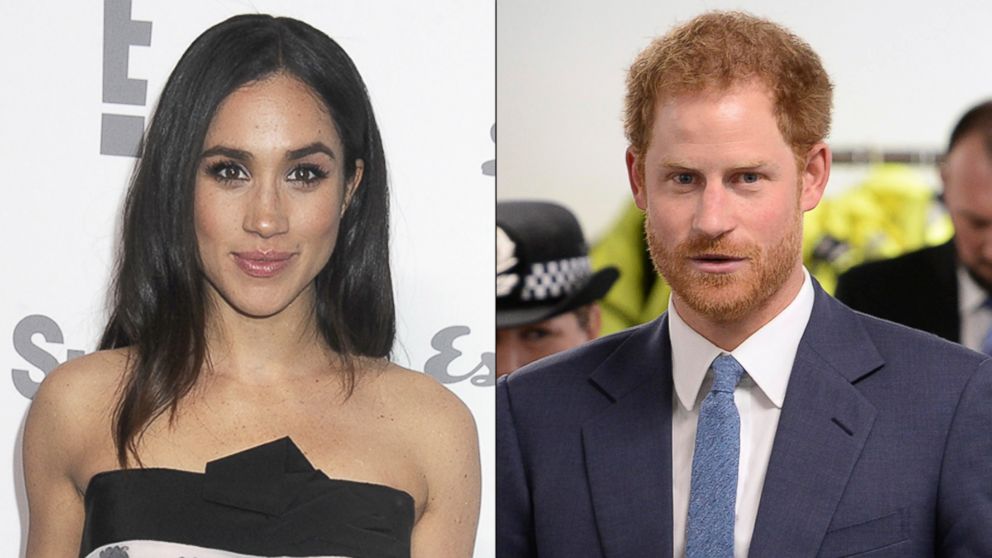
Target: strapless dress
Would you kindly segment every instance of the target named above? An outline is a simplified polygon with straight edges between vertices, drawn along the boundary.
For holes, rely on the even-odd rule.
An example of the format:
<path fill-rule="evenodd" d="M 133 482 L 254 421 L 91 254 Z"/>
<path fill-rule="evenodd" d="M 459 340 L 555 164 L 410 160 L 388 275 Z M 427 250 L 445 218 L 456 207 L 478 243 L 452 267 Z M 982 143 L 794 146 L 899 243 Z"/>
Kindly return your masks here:
<path fill-rule="evenodd" d="M 288 436 L 208 463 L 204 473 L 158 468 L 116 470 L 97 474 L 91 480 L 84 496 L 85 518 L 80 558 L 227 558 L 288 557 L 409 558 L 415 501 L 408 493 L 387 486 L 329 478 L 310 463 Z"/>

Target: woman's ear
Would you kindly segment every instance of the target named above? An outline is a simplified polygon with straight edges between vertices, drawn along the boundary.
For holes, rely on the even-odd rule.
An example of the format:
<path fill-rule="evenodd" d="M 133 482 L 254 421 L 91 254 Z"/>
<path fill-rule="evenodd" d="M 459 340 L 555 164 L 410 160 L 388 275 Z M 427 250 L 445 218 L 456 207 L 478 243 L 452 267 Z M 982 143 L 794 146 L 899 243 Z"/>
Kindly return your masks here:
<path fill-rule="evenodd" d="M 342 214 L 347 211 L 353 196 L 359 187 L 360 186 L 364 171 L 364 161 L 358 158 L 355 162 L 355 169 L 352 178 L 346 186 L 342 206 Z"/>

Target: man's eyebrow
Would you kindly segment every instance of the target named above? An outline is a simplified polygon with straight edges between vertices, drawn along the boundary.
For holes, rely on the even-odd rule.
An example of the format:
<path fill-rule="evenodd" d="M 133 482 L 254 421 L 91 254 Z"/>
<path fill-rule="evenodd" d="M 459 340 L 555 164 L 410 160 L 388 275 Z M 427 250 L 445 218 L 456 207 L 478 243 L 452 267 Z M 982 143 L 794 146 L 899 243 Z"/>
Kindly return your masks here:
<path fill-rule="evenodd" d="M 247 161 L 253 159 L 252 154 L 247 151 L 228 147 L 222 145 L 213 147 L 202 152 L 200 158 L 202 159 L 218 155 L 225 156 L 236 160 Z"/>
<path fill-rule="evenodd" d="M 778 166 L 774 163 L 767 161 L 755 160 L 757 161 L 748 161 L 741 164 L 737 164 L 732 167 L 732 170 L 739 171 L 753 169 L 777 169 Z M 662 161 L 658 166 L 658 168 L 669 170 L 696 171 L 698 169 L 691 162 L 685 161 L 679 161 L 670 160 Z"/>
<path fill-rule="evenodd" d="M 335 154 L 331 148 L 321 142 L 314 142 L 302 148 L 294 150 L 287 151 L 286 156 L 287 160 L 292 160 L 299 159 L 314 153 L 324 153 L 333 160 L 337 160 Z"/>
<path fill-rule="evenodd" d="M 660 168 L 670 170 L 678 170 L 691 171 L 696 170 L 685 161 L 666 160 L 661 162 L 657 167 Z"/>
<path fill-rule="evenodd" d="M 734 170 L 768 169 L 777 169 L 778 166 L 774 163 L 766 161 L 759 161 L 748 162 L 736 166 Z"/>

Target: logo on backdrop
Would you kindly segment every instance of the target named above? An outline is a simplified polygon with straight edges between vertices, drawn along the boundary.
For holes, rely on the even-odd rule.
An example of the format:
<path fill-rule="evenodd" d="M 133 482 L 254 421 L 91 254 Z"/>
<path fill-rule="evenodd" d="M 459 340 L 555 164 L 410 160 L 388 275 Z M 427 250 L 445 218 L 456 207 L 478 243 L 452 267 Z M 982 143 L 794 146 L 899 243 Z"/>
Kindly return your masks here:
<path fill-rule="evenodd" d="M 151 46 L 152 23 L 147 21 L 136 21 L 131 19 L 132 0 L 104 0 L 103 88 L 102 101 L 106 104 L 145 106 L 147 95 L 147 80 L 128 78 L 130 46 Z M 100 154 L 107 155 L 136 157 L 144 129 L 144 117 L 103 112 L 101 126 Z"/>
<path fill-rule="evenodd" d="M 495 176 L 496 172 L 496 163 L 495 159 L 485 161 L 482 165 L 482 174 L 489 176 Z M 490 130 L 490 137 L 495 145 L 496 139 L 496 124 L 494 123 Z"/>
<path fill-rule="evenodd" d="M 454 346 L 456 340 L 472 333 L 468 326 L 454 325 L 442 329 L 435 334 L 431 340 L 431 347 L 438 351 L 424 363 L 424 371 L 442 383 L 449 384 L 468 380 L 475 386 L 491 386 L 495 384 L 495 352 L 484 352 L 479 355 L 479 361 L 468 371 L 463 370 L 468 367 L 462 366 L 462 372 L 452 372 L 451 368 L 455 360 L 462 356 L 462 352 Z M 483 162 L 481 166 L 482 173 L 487 176 L 496 176 L 496 163 L 494 158 Z M 496 123 L 490 127 L 490 136 L 494 144 L 496 140 Z"/>
<path fill-rule="evenodd" d="M 470 328 L 466 326 L 457 325 L 444 328 L 437 332 L 431 340 L 431 347 L 438 352 L 431 357 L 424 363 L 424 371 L 442 383 L 449 384 L 469 380 L 474 386 L 491 386 L 495 384 L 495 352 L 483 352 L 479 357 L 479 362 L 467 371 L 463 371 L 467 366 L 462 366 L 462 372 L 452 371 L 452 365 L 463 353 L 454 346 L 455 340 L 471 333 Z"/>
<path fill-rule="evenodd" d="M 446 384 L 456 383 L 468 380 L 475 386 L 490 386 L 495 385 L 495 353 L 489 351 L 479 354 L 479 360 L 471 369 L 464 371 L 469 367 L 460 365 L 461 372 L 452 371 L 452 364 L 464 354 L 454 346 L 457 339 L 468 335 L 472 332 L 468 326 L 455 325 L 441 329 L 431 338 L 431 347 L 437 352 L 424 363 L 424 372 L 432 376 L 440 382 Z M 481 167 L 482 173 L 487 176 L 496 176 L 496 163 L 494 159 L 484 161 Z M 496 123 L 490 128 L 490 136 L 494 144 L 496 139 Z"/>
<path fill-rule="evenodd" d="M 29 363 L 46 375 L 60 364 L 56 356 L 34 343 L 34 335 L 40 335 L 47 343 L 58 344 L 64 344 L 64 339 L 62 330 L 54 320 L 48 316 L 36 314 L 27 316 L 20 320 L 13 330 L 13 345 L 16 352 Z M 27 369 L 11 369 L 12 380 L 16 390 L 25 397 L 31 399 L 35 394 L 42 380 L 34 381 Z M 84 351 L 69 348 L 66 352 L 66 361 L 84 355 Z"/>

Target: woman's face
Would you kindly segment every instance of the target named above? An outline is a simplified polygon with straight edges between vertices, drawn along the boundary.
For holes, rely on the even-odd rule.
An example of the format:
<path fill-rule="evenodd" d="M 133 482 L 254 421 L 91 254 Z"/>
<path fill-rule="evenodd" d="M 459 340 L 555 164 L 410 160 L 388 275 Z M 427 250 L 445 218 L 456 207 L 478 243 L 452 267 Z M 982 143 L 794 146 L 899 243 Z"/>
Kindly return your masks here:
<path fill-rule="evenodd" d="M 280 74 L 235 90 L 221 103 L 208 128 L 196 176 L 194 202 L 195 229 L 202 268 L 212 296 L 242 314 L 253 317 L 269 317 L 292 306 L 308 310 L 313 303 L 313 280 L 328 260 L 334 248 L 344 207 L 353 187 L 360 182 L 363 164 L 359 159 L 352 181 L 345 183 L 343 147 L 330 115 L 311 88 L 291 76 Z"/>

